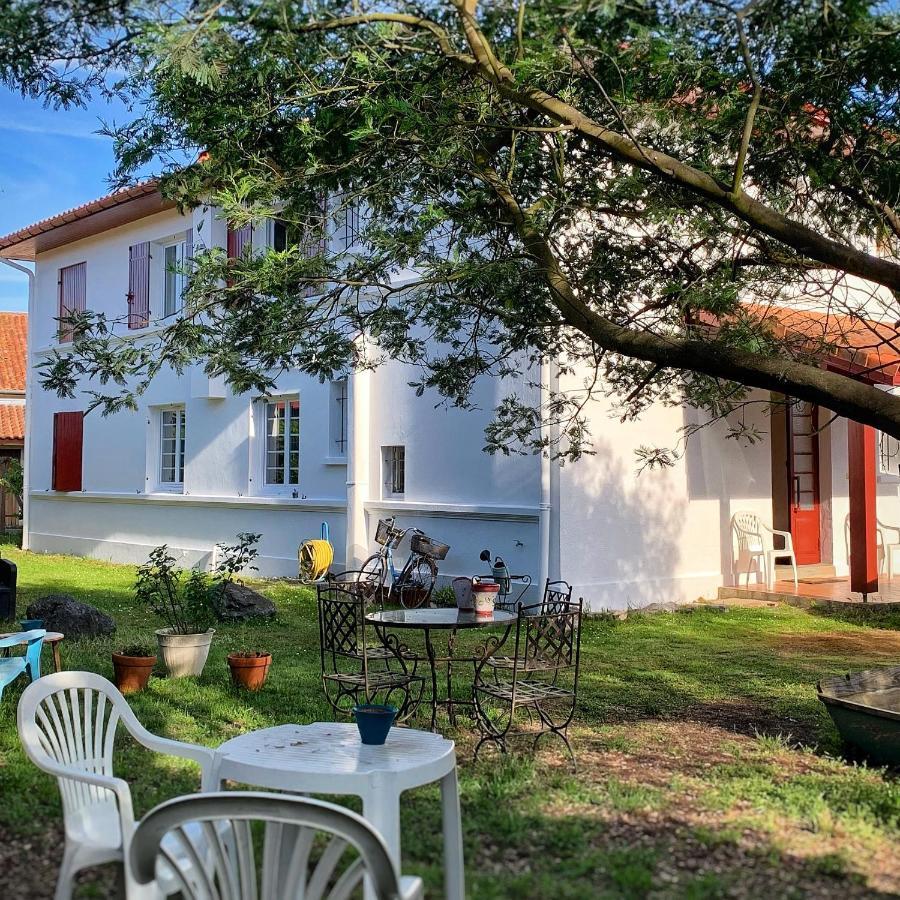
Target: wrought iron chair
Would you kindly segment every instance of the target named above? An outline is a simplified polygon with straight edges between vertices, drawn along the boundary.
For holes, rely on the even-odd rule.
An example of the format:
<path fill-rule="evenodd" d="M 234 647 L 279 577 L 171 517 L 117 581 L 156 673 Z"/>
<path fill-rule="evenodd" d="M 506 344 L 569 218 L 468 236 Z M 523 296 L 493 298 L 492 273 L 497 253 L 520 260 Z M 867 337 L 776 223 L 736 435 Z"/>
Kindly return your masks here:
<path fill-rule="evenodd" d="M 534 748 L 544 734 L 555 734 L 564 742 L 575 768 L 575 757 L 566 732 L 576 709 L 579 675 L 582 607 L 583 600 L 564 605 L 560 602 L 547 610 L 535 606 L 520 609 L 516 626 L 515 650 L 507 668 L 490 662 L 501 638 L 492 637 L 481 651 L 476 663 L 473 689 L 477 722 L 482 735 L 475 749 L 475 759 L 485 743 L 494 743 L 504 753 L 508 751 L 507 738 L 519 735 L 534 735 Z M 520 710 L 526 711 L 532 728 L 518 728 L 516 713 Z M 533 727 L 536 719 L 539 726 L 536 735 Z"/>
<path fill-rule="evenodd" d="M 566 611 L 572 602 L 572 585 L 563 580 L 551 581 L 547 578 L 540 607 L 542 612 L 562 611 Z"/>
<path fill-rule="evenodd" d="M 338 585 L 347 590 L 361 596 L 367 603 L 374 602 L 383 607 L 382 584 L 378 572 L 359 569 L 342 571 L 328 577 L 325 583 Z"/>
<path fill-rule="evenodd" d="M 548 578 L 545 583 L 544 593 L 539 604 L 523 607 L 533 614 L 540 612 L 566 612 L 572 603 L 571 598 L 573 588 L 569 583 L 563 580 L 552 581 Z M 486 660 L 486 664 L 499 669 L 512 669 L 515 661 L 515 656 L 493 655 Z"/>
<path fill-rule="evenodd" d="M 398 706 L 398 721 L 405 720 L 415 709 L 424 687 L 424 680 L 415 673 L 415 664 L 406 650 L 393 634 L 386 634 L 382 641 L 369 645 L 365 618 L 368 602 L 365 595 L 346 584 L 325 583 L 317 585 L 320 640 L 321 676 L 326 697 L 336 713 L 348 715 L 356 703 L 389 702 L 399 696 L 403 702 L 392 704 Z"/>
<path fill-rule="evenodd" d="M 135 830 L 128 854 L 133 885 L 129 900 L 162 900 L 172 892 L 169 883 L 160 884 L 157 873 L 161 868 L 185 900 L 251 900 L 345 900 L 359 895 L 366 880 L 376 900 L 422 900 L 423 888 L 420 878 L 398 876 L 383 839 L 364 818 L 340 806 L 317 800 L 264 792 L 214 792 L 182 797 L 162 803 L 147 814 Z M 254 841 L 253 823 L 264 825 L 260 842 Z M 176 855 L 170 851 L 173 846 L 182 851 Z"/>

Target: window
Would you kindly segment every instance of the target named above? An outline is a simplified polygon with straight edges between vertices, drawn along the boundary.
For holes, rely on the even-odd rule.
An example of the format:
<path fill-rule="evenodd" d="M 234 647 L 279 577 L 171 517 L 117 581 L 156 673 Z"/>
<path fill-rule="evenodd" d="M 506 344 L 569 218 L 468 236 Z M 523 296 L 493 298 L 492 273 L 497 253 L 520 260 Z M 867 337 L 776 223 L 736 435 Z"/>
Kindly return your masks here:
<path fill-rule="evenodd" d="M 339 252 L 345 252 L 355 246 L 359 239 L 361 228 L 361 218 L 359 202 L 348 195 L 344 195 L 341 199 L 340 207 L 336 215 L 336 237 Z"/>
<path fill-rule="evenodd" d="M 879 432 L 878 443 L 878 459 L 879 473 L 885 475 L 890 475 L 896 477 L 900 477 L 900 441 L 888 434 Z"/>
<path fill-rule="evenodd" d="M 184 478 L 186 422 L 185 408 L 170 408 L 161 410 L 159 414 L 160 453 L 159 480 L 160 487 L 170 490 L 177 490 L 183 488 Z"/>
<path fill-rule="evenodd" d="M 83 418 L 83 412 L 55 412 L 53 422 L 53 452 L 52 489 L 56 491 L 82 491 Z"/>
<path fill-rule="evenodd" d="M 188 279 L 185 268 L 190 256 L 187 238 L 163 245 L 163 316 L 168 317 L 179 314 L 183 307 L 183 293 L 187 285 Z"/>
<path fill-rule="evenodd" d="M 71 322 L 66 320 L 74 313 L 86 311 L 86 262 L 80 263 L 60 269 L 58 285 L 59 290 L 58 317 L 59 321 L 58 338 L 60 343 L 71 342 L 74 336 L 74 330 Z"/>
<path fill-rule="evenodd" d="M 265 402 L 265 474 L 264 481 L 267 486 L 299 485 L 300 426 L 299 413 L 300 406 L 298 398 L 287 398 L 275 401 Z"/>
<path fill-rule="evenodd" d="M 405 446 L 390 446 L 382 448 L 384 485 L 384 498 L 401 497 L 405 494 Z"/>
<path fill-rule="evenodd" d="M 330 382 L 329 429 L 329 456 L 339 458 L 346 458 L 349 432 L 348 409 L 349 411 L 348 381 L 345 376 Z"/>

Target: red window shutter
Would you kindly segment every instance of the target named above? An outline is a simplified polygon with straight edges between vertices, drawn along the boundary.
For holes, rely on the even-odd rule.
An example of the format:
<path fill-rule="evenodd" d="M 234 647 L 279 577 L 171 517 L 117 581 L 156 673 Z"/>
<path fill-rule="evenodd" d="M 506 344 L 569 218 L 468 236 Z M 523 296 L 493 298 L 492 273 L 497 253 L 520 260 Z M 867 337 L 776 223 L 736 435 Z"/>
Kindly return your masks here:
<path fill-rule="evenodd" d="M 86 308 L 86 263 L 82 262 L 77 264 L 59 269 L 59 296 L 58 313 L 59 322 L 58 338 L 61 343 L 72 341 L 74 336 L 72 325 L 64 320 L 74 312 L 83 312 Z"/>
<path fill-rule="evenodd" d="M 150 242 L 144 242 L 129 247 L 128 329 L 143 328 L 149 326 L 150 316 Z"/>
<path fill-rule="evenodd" d="M 52 488 L 56 491 L 81 491 L 82 485 L 83 412 L 62 412 L 54 414 Z"/>

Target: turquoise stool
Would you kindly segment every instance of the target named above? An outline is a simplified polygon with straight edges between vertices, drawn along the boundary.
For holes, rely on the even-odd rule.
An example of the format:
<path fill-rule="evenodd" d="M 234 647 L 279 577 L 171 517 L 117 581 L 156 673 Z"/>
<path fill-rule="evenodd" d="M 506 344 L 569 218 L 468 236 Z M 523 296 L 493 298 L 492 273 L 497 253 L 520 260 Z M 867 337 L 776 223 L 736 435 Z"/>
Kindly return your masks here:
<path fill-rule="evenodd" d="M 0 658 L 0 701 L 4 688 L 8 685 L 27 669 L 32 682 L 40 678 L 40 659 L 43 641 L 47 631 L 41 629 L 30 630 L 0 638 L 0 649 L 6 649 L 23 644 L 27 644 L 24 656 L 8 658 Z"/>

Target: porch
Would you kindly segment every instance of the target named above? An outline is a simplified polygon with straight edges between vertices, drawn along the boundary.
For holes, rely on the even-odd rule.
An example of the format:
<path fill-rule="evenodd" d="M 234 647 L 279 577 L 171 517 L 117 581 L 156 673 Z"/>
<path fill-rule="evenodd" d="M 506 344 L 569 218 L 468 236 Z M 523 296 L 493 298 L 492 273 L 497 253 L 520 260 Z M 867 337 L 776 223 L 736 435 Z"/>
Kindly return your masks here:
<path fill-rule="evenodd" d="M 832 566 L 798 566 L 798 581 L 796 588 L 789 567 L 778 566 L 776 570 L 777 579 L 770 588 L 764 583 L 745 585 L 722 586 L 718 590 L 718 600 L 725 601 L 732 599 L 779 602 L 802 608 L 818 604 L 857 605 L 867 605 L 900 610 L 900 576 L 890 579 L 884 574 L 878 579 L 876 592 L 865 594 L 852 590 L 850 576 L 836 576 Z"/>

